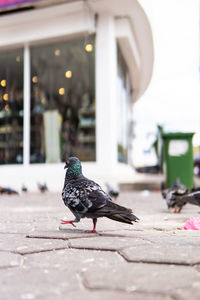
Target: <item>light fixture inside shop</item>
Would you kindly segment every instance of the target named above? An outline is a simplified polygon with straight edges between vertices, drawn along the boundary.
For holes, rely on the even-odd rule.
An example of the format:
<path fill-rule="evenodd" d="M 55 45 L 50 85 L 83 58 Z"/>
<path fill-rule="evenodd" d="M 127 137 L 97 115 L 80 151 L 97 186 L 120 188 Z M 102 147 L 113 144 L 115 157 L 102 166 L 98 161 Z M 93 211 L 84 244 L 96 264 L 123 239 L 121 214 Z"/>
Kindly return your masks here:
<path fill-rule="evenodd" d="M 92 52 L 93 50 L 93 45 L 91 43 L 87 43 L 85 46 L 85 51 L 88 52 Z"/>
<path fill-rule="evenodd" d="M 4 93 L 6 94 L 3 94 L 3 100 L 6 101 L 8 100 L 8 93 Z"/>
<path fill-rule="evenodd" d="M 38 81 L 38 80 L 37 76 L 33 76 L 32 78 L 32 82 L 35 83 L 39 82 Z"/>
<path fill-rule="evenodd" d="M 55 56 L 60 56 L 61 54 L 61 50 L 60 49 L 56 49 L 54 52 Z"/>
<path fill-rule="evenodd" d="M 4 79 L 2 80 L 1 81 L 1 85 L 2 87 L 6 87 L 6 80 Z"/>
<path fill-rule="evenodd" d="M 41 102 L 43 105 L 47 102 L 46 101 L 45 97 L 43 97 L 41 98 Z"/>
<path fill-rule="evenodd" d="M 20 62 L 21 61 L 21 57 L 20 56 L 16 56 L 16 62 Z"/>
<path fill-rule="evenodd" d="M 65 77 L 67 78 L 71 78 L 72 76 L 72 71 L 71 70 L 67 70 L 65 73 Z"/>
<path fill-rule="evenodd" d="M 64 95 L 65 93 L 65 88 L 61 88 L 58 90 L 59 94 L 60 95 Z"/>

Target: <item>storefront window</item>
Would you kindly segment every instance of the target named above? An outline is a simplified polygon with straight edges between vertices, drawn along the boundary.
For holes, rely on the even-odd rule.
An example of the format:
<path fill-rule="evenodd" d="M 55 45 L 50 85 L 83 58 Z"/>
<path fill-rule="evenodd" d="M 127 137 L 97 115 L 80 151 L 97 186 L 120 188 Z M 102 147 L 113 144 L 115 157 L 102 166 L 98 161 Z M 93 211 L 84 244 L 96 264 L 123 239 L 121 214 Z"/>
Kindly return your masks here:
<path fill-rule="evenodd" d="M 95 161 L 95 92 L 94 47 L 94 38 L 92 38 L 88 44 L 82 39 L 78 39 L 64 42 L 32 47 L 31 50 L 31 148 L 30 159 L 31 163 L 41 163 L 45 162 L 49 163 L 65 161 L 66 157 L 74 155 L 79 157 L 83 161 Z"/>
<path fill-rule="evenodd" d="M 10 164 L 23 163 L 23 50 L 21 49 L 19 50 L 15 50 L 3 52 L 0 53 L 0 119 L 0 164 Z"/>
<path fill-rule="evenodd" d="M 130 83 L 128 71 L 127 67 L 119 48 L 118 49 L 118 73 L 117 88 L 118 94 L 117 92 L 118 98 L 117 97 L 118 105 L 117 103 L 118 116 L 117 120 L 118 130 L 118 161 L 120 162 L 127 163 L 128 161 L 128 153 L 130 134 L 130 122 L 131 118 L 130 115 L 131 111 L 130 106 Z"/>

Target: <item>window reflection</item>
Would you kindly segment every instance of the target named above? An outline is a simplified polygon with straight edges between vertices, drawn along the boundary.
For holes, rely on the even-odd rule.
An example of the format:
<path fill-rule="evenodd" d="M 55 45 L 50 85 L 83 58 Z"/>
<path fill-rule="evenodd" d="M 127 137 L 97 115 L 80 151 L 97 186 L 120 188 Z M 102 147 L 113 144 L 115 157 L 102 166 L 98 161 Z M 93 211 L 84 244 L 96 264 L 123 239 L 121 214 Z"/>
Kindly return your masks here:
<path fill-rule="evenodd" d="M 93 51 L 86 51 L 85 46 L 84 39 L 73 40 L 65 42 L 34 47 L 31 48 L 31 162 L 36 163 L 45 162 L 50 163 L 64 161 L 67 156 L 77 155 L 83 161 L 91 161 L 95 160 L 95 113 L 94 66 L 94 38 L 92 38 Z"/>
<path fill-rule="evenodd" d="M 4 164 L 21 163 L 23 162 L 23 50 L 23 49 L 3 52 L 0 53 L 0 118 L 0 164 Z"/>
<path fill-rule="evenodd" d="M 117 107 L 118 111 L 118 123 L 117 121 L 118 127 L 118 161 L 121 162 L 127 163 L 128 161 L 128 150 L 131 137 L 131 132 L 130 125 L 131 127 L 130 119 L 131 121 L 130 113 L 131 115 L 130 98 L 130 83 L 128 71 L 127 67 L 119 48 L 118 49 L 118 82 L 117 80 L 118 86 L 117 85 L 118 94 L 117 92 L 118 96 L 117 102 L 118 101 Z"/>

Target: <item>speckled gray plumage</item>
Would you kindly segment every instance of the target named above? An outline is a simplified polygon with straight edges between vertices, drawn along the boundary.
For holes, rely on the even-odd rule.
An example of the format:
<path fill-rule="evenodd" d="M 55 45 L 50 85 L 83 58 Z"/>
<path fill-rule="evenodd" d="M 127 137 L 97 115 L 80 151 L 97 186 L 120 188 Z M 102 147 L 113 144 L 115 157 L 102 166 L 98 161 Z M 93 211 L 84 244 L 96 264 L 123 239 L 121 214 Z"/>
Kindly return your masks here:
<path fill-rule="evenodd" d="M 181 212 L 183 206 L 187 204 L 188 203 L 200 206 L 200 187 L 196 188 L 188 189 L 183 185 L 181 184 L 179 179 L 177 179 L 171 187 L 167 189 L 162 189 L 162 194 L 164 199 L 166 199 L 166 203 L 169 209 L 173 209 L 174 213 Z"/>
<path fill-rule="evenodd" d="M 75 220 L 72 222 L 78 222 L 82 218 L 86 217 L 94 219 L 101 217 L 107 217 L 114 220 L 125 223 L 132 224 L 132 221 L 136 221 L 139 219 L 132 214 L 132 210 L 124 207 L 112 202 L 111 198 L 108 194 L 104 192 L 98 184 L 91 180 L 83 176 L 81 164 L 78 158 L 73 157 L 68 159 L 67 170 L 65 178 L 64 185 L 62 193 L 62 198 L 65 204 L 75 216 Z"/>

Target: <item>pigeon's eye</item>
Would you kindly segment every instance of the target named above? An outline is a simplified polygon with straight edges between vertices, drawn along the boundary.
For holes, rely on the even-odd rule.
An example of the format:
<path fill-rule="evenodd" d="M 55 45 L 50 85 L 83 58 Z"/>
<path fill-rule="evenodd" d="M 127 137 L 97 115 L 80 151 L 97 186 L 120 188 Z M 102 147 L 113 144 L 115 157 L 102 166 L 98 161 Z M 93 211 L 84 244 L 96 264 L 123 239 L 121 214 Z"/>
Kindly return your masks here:
<path fill-rule="evenodd" d="M 70 163 L 68 159 L 66 162 L 68 165 Z"/>

